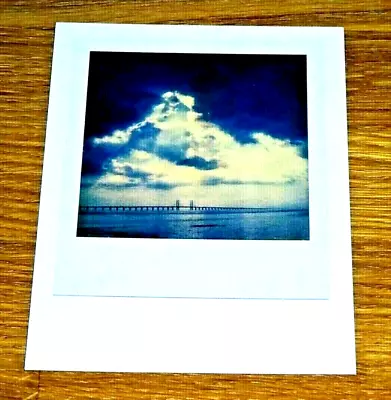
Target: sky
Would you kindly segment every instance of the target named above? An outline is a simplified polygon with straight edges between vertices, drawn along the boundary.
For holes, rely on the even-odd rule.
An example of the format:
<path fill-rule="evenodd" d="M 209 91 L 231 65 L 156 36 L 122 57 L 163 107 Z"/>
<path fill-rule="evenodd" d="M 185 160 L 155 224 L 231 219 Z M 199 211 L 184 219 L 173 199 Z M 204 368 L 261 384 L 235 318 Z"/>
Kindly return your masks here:
<path fill-rule="evenodd" d="M 235 206 L 270 206 L 290 208 L 308 208 L 308 181 L 306 61 L 304 56 L 133 53 L 91 52 L 90 57 L 80 197 L 81 204 L 172 205 L 178 199 L 184 204 L 192 200 L 196 205 Z"/>

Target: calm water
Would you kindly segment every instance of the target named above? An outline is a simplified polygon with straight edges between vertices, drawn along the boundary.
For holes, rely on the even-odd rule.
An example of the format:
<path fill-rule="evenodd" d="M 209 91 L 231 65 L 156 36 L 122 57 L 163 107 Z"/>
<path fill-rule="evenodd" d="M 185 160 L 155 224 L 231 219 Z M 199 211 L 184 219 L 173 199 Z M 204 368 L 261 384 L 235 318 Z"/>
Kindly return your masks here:
<path fill-rule="evenodd" d="M 184 211 L 160 212 L 134 211 L 132 212 L 120 212 L 88 213 L 79 215 L 77 236 L 104 237 L 167 238 L 194 239 L 250 239 L 273 240 L 309 240 L 309 217 L 307 211 L 268 211 L 253 213 L 249 212 L 205 211 Z"/>

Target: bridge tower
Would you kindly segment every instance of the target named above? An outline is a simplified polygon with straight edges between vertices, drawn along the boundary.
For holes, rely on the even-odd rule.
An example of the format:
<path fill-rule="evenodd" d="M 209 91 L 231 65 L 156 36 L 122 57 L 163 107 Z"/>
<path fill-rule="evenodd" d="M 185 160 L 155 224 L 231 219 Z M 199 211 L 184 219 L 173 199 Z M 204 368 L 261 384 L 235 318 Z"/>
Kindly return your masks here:
<path fill-rule="evenodd" d="M 190 202 L 190 210 L 193 210 L 194 208 L 194 202 L 192 199 Z"/>
<path fill-rule="evenodd" d="M 176 200 L 176 209 L 179 210 L 180 208 L 180 200 Z"/>

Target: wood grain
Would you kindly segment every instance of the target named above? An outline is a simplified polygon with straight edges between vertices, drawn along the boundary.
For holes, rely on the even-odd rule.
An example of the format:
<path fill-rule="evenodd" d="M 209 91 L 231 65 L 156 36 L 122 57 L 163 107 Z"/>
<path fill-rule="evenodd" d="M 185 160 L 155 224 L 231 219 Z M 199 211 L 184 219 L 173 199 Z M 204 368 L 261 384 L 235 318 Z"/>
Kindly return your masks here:
<path fill-rule="evenodd" d="M 391 182 L 391 44 L 391 3 L 385 1 L 286 1 L 282 0 L 190 1 L 159 0 L 139 1 L 22 1 L 3 0 L 0 4 L 0 196 L 2 203 L 0 225 L 0 399 L 116 399 L 120 398 L 155 399 L 391 399 L 391 209 L 390 204 Z M 56 21 L 139 23 L 218 24 L 345 26 L 346 44 L 352 220 L 358 376 L 264 376 L 145 374 L 120 374 L 24 372 L 23 368 L 42 163 L 54 27 Z"/>

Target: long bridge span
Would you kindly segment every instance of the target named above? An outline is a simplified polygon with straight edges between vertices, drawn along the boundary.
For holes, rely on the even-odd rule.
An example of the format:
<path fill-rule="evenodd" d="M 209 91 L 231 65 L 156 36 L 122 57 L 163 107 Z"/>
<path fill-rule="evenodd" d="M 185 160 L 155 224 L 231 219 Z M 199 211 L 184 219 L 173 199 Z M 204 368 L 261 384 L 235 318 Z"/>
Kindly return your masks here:
<path fill-rule="evenodd" d="M 78 208 L 80 213 L 114 212 L 147 211 L 155 211 L 159 212 L 170 211 L 203 211 L 231 211 L 254 212 L 260 212 L 268 210 L 272 208 L 262 207 L 247 207 L 225 206 L 202 205 L 202 206 L 195 205 L 194 201 L 190 201 L 190 204 L 186 205 L 181 205 L 179 201 L 177 200 L 175 205 L 82 205 Z"/>

